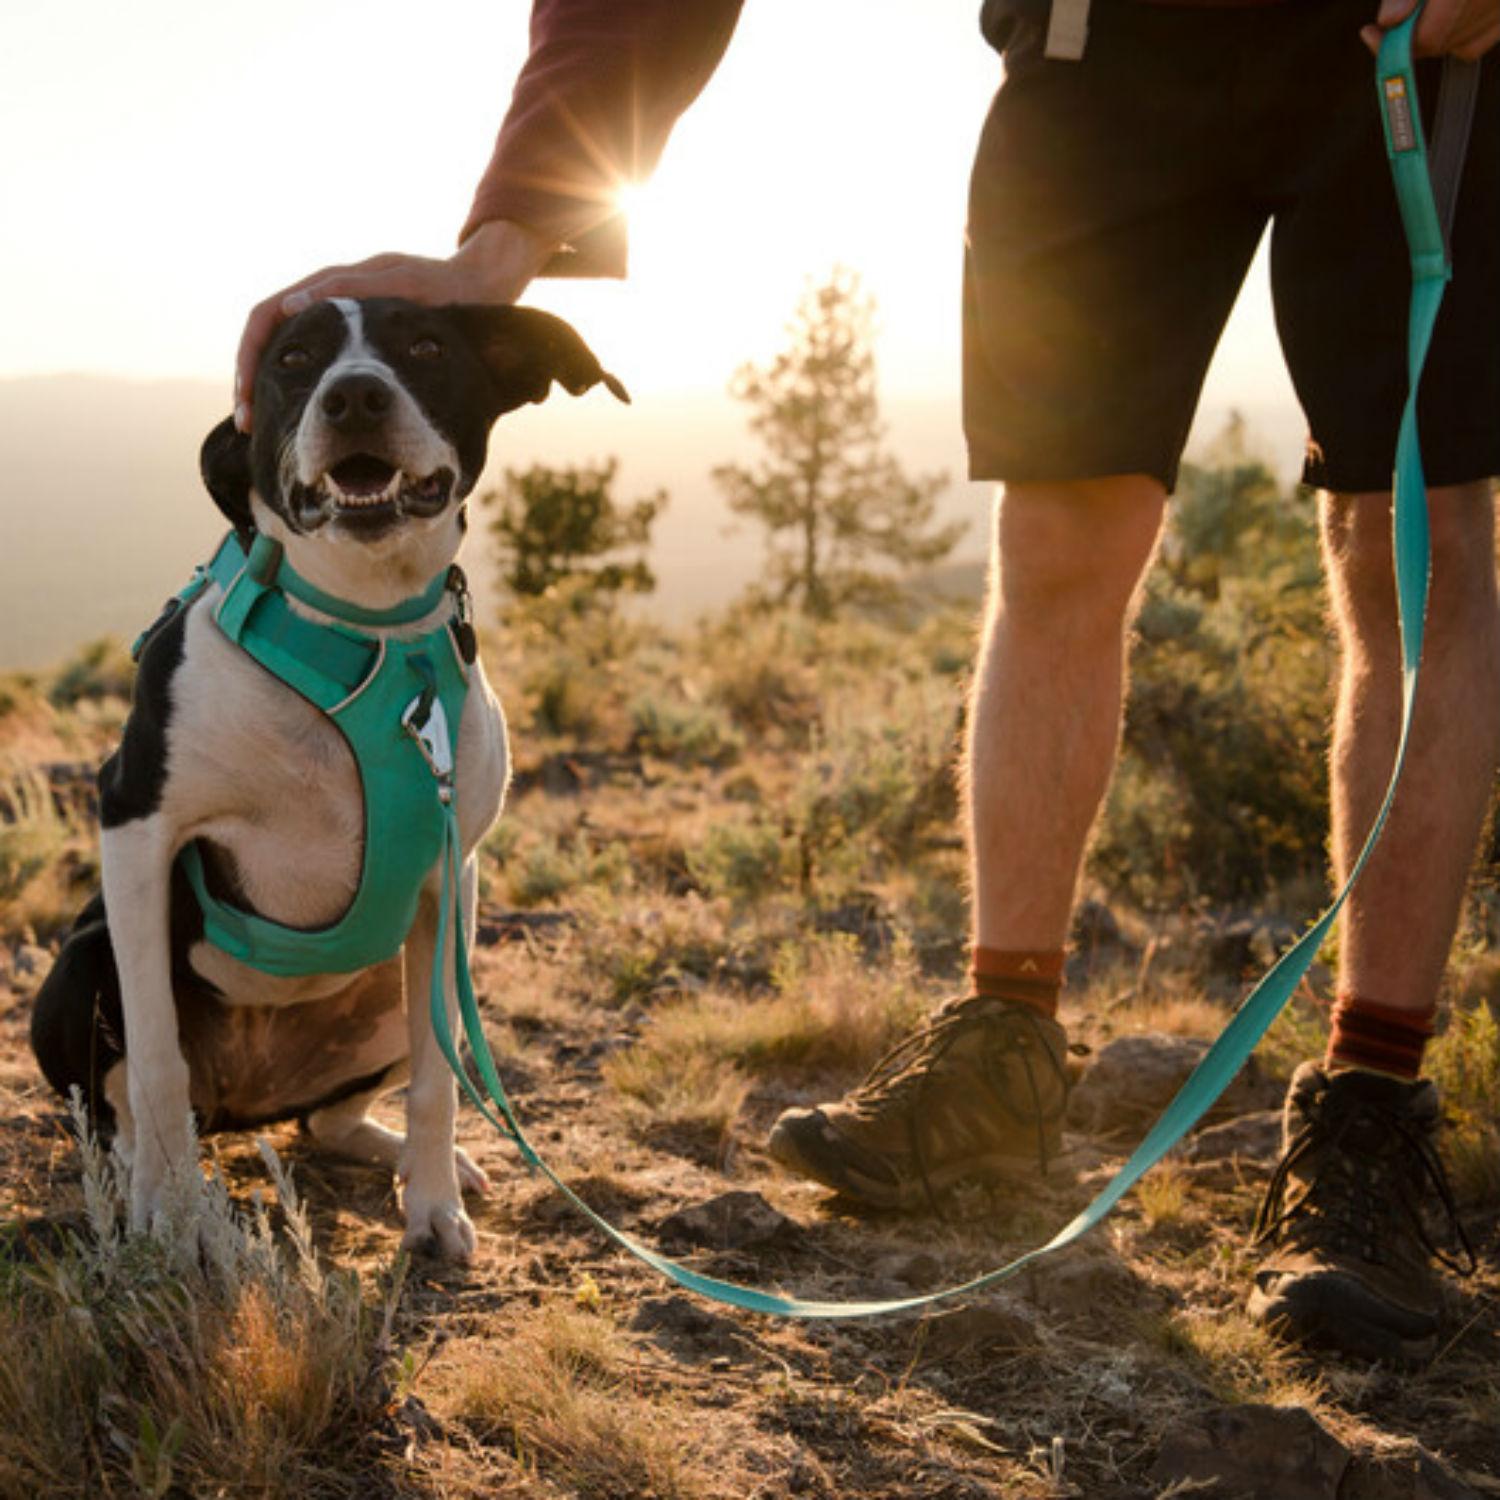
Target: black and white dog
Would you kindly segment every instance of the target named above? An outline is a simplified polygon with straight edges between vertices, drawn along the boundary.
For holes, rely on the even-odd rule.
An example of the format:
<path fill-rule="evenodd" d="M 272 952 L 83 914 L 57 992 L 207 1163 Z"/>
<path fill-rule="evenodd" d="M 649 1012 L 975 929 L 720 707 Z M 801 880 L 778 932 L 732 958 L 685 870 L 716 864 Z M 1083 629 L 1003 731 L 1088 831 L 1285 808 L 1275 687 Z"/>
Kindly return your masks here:
<path fill-rule="evenodd" d="M 426 1001 L 434 957 L 440 871 L 434 866 L 399 955 L 360 972 L 278 977 L 247 966 L 206 939 L 202 913 L 176 857 L 195 842 L 210 879 L 245 909 L 293 929 L 327 928 L 350 906 L 361 876 L 364 829 L 361 778 L 347 743 L 330 718 L 221 635 L 213 610 L 222 590 L 215 584 L 159 623 L 148 639 L 122 744 L 100 773 L 103 889 L 80 916 L 36 1002 L 31 1038 L 44 1074 L 60 1092 L 77 1086 L 132 1164 L 134 1224 L 149 1224 L 174 1173 L 190 1169 L 190 1118 L 205 1132 L 301 1117 L 315 1140 L 341 1153 L 395 1167 L 404 1183 L 405 1242 L 467 1260 L 476 1243 L 461 1191 L 484 1189 L 486 1176 L 455 1144 L 455 1084 L 433 1038 Z M 464 503 L 483 467 L 490 427 L 502 413 L 545 398 L 554 380 L 576 396 L 598 383 L 629 399 L 567 323 L 535 310 L 341 300 L 318 304 L 282 326 L 266 351 L 256 381 L 253 438 L 223 422 L 205 441 L 201 462 L 208 489 L 241 538 L 271 537 L 299 576 L 332 598 L 377 613 L 417 596 L 453 563 L 466 527 Z M 499 812 L 509 774 L 505 727 L 499 705 L 475 661 L 453 749 L 463 908 L 473 933 L 476 846 Z M 372 1104 L 401 1083 L 409 1083 L 405 1138 L 368 1118 Z M 387 633 L 434 631 L 459 607 L 447 591 L 427 618 Z"/>

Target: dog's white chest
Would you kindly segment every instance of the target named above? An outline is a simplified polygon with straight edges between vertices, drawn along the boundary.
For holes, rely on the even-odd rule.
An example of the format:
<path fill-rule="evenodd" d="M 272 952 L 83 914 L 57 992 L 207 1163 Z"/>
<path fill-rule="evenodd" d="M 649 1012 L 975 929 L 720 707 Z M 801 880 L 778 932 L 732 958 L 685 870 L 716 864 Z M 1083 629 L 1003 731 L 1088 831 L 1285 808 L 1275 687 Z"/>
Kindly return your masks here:
<path fill-rule="evenodd" d="M 253 909 L 273 921 L 295 927 L 326 927 L 346 910 L 358 884 L 363 844 L 363 797 L 354 756 L 336 726 L 316 708 L 249 662 L 216 633 L 206 618 L 192 621 L 171 740 L 172 774 L 168 790 L 195 836 L 209 841 L 229 858 L 236 886 Z"/>

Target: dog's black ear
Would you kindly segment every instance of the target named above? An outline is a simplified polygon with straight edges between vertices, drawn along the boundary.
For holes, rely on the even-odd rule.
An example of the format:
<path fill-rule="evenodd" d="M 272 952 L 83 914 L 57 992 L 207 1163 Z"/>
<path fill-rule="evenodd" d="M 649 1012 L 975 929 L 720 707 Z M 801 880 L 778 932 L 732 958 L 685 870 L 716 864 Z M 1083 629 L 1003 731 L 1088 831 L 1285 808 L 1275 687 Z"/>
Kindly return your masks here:
<path fill-rule="evenodd" d="M 207 435 L 200 453 L 200 470 L 206 486 L 219 508 L 238 532 L 247 533 L 255 529 L 250 500 L 251 484 L 250 438 L 236 429 L 232 418 L 226 418 Z"/>
<path fill-rule="evenodd" d="M 566 321 L 537 309 L 508 306 L 465 305 L 453 309 L 468 337 L 481 355 L 495 385 L 495 417 L 525 404 L 545 401 L 554 380 L 574 396 L 582 394 L 600 382 L 618 399 L 629 404 L 630 396 L 621 382 L 605 370 L 581 337 Z"/>

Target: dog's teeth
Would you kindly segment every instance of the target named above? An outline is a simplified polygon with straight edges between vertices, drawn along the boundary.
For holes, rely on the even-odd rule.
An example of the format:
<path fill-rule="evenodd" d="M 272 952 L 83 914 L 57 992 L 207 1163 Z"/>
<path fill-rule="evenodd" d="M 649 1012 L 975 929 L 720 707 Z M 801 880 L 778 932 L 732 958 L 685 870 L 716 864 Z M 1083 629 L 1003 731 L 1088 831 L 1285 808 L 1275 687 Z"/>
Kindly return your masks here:
<path fill-rule="evenodd" d="M 343 508 L 364 508 L 394 501 L 399 495 L 403 477 L 398 470 L 381 491 L 364 494 L 346 491 L 329 475 L 325 487 L 337 505 Z"/>

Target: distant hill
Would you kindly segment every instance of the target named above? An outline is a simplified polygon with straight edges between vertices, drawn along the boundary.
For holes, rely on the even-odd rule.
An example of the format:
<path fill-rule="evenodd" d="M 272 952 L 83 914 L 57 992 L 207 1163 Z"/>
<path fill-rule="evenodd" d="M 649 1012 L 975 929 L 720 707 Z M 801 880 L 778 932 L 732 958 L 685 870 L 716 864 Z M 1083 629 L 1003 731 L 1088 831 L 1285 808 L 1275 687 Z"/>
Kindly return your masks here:
<path fill-rule="evenodd" d="M 225 390 L 217 381 L 138 381 L 66 375 L 0 381 L 0 509 L 6 541 L 0 552 L 0 667 L 45 665 L 62 657 L 81 640 L 107 633 L 128 637 L 141 628 L 211 546 L 223 525 L 197 474 L 202 437 L 228 412 Z M 752 454 L 741 411 L 728 397 L 643 397 L 627 408 L 596 394 L 575 403 L 563 397 L 504 419 L 491 438 L 492 473 L 541 461 L 558 466 L 616 455 L 622 460 L 618 492 L 623 499 L 664 486 L 672 502 L 657 524 L 654 562 L 660 585 L 652 607 L 679 621 L 721 606 L 759 573 L 762 541 L 751 527 L 735 529 L 709 477 L 714 464 Z M 944 504 L 944 514 L 976 516 L 975 548 L 982 533 L 985 487 L 956 482 L 963 466 L 960 436 L 948 402 L 905 403 L 889 411 L 893 447 L 913 470 L 946 469 L 956 480 Z M 491 583 L 481 513 L 465 557 L 482 603 Z"/>
<path fill-rule="evenodd" d="M 181 381 L 140 383 L 98 377 L 60 376 L 0 382 L 0 505 L 5 541 L 0 557 L 0 666 L 37 665 L 58 658 L 80 640 L 105 633 L 128 634 L 142 626 L 222 528 L 196 474 L 200 440 L 226 410 L 224 389 L 209 382 Z"/>
<path fill-rule="evenodd" d="M 207 552 L 222 526 L 197 474 L 201 440 L 229 409 L 224 384 L 197 380 L 139 382 L 98 376 L 63 375 L 0 380 L 0 507 L 5 545 L 0 550 L 0 667 L 39 666 L 59 660 L 82 640 L 104 634 L 132 637 Z M 557 466 L 619 456 L 621 499 L 665 487 L 672 503 L 656 525 L 653 563 L 660 585 L 649 606 L 671 622 L 720 608 L 760 572 L 762 537 L 752 526 L 733 522 L 709 477 L 715 463 L 754 457 L 743 408 L 725 395 L 643 394 L 627 408 L 596 392 L 576 402 L 562 396 L 504 419 L 491 438 L 491 473 L 541 462 Z M 955 399 L 941 396 L 886 402 L 891 448 L 913 472 L 947 471 L 952 482 L 941 504 L 943 519 L 970 518 L 971 534 L 957 549 L 956 591 L 973 593 L 986 543 L 989 486 L 964 482 L 965 462 Z M 483 610 L 493 570 L 485 553 L 482 513 L 465 557 Z M 1285 413 L 1251 411 L 1251 425 L 1288 443 L 1295 441 Z M 1199 424 L 1204 432 L 1217 429 L 1223 414 L 1209 412 Z"/>

